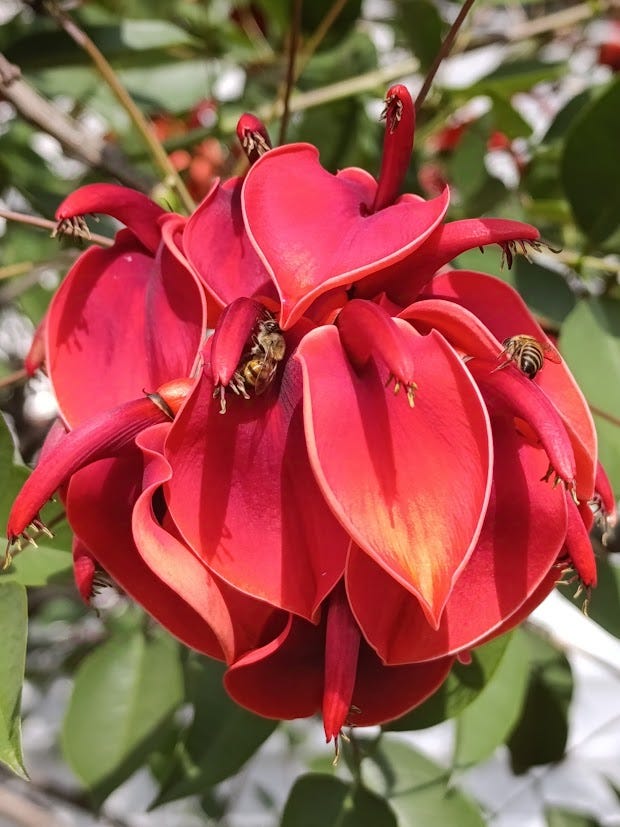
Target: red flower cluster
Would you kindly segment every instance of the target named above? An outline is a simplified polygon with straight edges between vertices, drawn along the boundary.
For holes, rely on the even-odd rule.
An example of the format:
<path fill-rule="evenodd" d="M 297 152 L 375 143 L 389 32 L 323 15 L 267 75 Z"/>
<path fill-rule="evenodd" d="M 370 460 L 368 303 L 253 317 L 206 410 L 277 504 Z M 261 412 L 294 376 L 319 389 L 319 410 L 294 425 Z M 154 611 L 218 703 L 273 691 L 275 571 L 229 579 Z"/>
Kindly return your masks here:
<path fill-rule="evenodd" d="M 596 460 L 596 436 L 587 406 L 571 375 L 518 295 L 507 284 L 482 273 L 444 269 L 455 256 L 472 247 L 498 243 L 510 263 L 514 250 L 537 244 L 538 231 L 520 222 L 480 219 L 444 223 L 449 192 L 429 201 L 399 191 L 413 145 L 414 111 L 408 91 L 399 84 L 387 92 L 384 153 L 378 181 L 360 168 L 326 172 L 313 145 L 293 144 L 272 149 L 263 125 L 244 115 L 237 130 L 252 166 L 245 177 L 217 183 L 189 219 L 168 213 L 138 193 L 110 185 L 84 186 L 62 204 L 56 217 L 66 225 L 92 211 L 113 215 L 125 224 L 110 249 L 90 249 L 76 262 L 52 301 L 44 330 L 45 363 L 60 406 L 62 424 L 50 434 L 38 465 L 15 502 L 7 528 L 10 544 L 26 536 L 43 503 L 59 488 L 75 535 L 75 571 L 80 592 L 88 599 L 99 566 L 185 644 L 227 663 L 226 688 L 239 703 L 267 717 L 305 717 L 322 709 L 326 736 L 336 738 L 344 724 L 370 725 L 397 717 L 437 690 L 458 655 L 519 623 L 552 589 L 561 569 L 572 566 L 585 587 L 594 585 L 597 574 L 588 537 L 595 495 L 611 511 L 614 501 Z"/>

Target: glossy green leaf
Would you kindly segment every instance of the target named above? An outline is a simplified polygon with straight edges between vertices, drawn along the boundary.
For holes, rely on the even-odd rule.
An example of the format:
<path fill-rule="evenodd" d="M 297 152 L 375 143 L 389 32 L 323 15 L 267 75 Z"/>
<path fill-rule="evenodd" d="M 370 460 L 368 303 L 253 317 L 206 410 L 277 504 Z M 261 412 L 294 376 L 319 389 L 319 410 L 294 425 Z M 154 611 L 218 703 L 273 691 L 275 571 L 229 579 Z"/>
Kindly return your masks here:
<path fill-rule="evenodd" d="M 198 793 L 234 774 L 249 760 L 277 726 L 278 722 L 257 716 L 234 703 L 225 691 L 222 682 L 225 667 L 215 661 L 192 654 L 186 666 L 187 700 L 194 705 L 194 719 L 162 784 L 157 804 Z"/>
<path fill-rule="evenodd" d="M 18 584 L 0 582 L 0 627 L 2 631 L 2 645 L 0 649 L 0 761 L 18 776 L 28 778 L 23 762 L 21 738 L 20 703 L 24 675 L 28 619 L 26 594 L 24 588 Z"/>
<path fill-rule="evenodd" d="M 493 676 L 478 696 L 461 714 L 457 719 L 456 741 L 453 762 L 455 768 L 462 769 L 485 760 L 503 743 L 518 720 L 527 687 L 528 663 L 528 652 L 527 645 L 520 633 L 516 632 L 512 637 Z"/>
<path fill-rule="evenodd" d="M 280 827 L 397 827 L 398 823 L 394 813 L 387 801 L 363 787 L 356 787 L 333 776 L 312 773 L 299 778 L 294 785 L 285 806 Z"/>
<path fill-rule="evenodd" d="M 467 665 L 456 662 L 447 679 L 437 692 L 421 705 L 400 718 L 384 725 L 384 730 L 391 731 L 413 730 L 426 728 L 458 715 L 482 692 L 499 667 L 509 642 L 511 635 L 505 635 L 495 639 L 484 645 L 479 647 L 472 652 L 472 662 Z"/>
<path fill-rule="evenodd" d="M 401 0 L 395 7 L 396 14 L 393 24 L 398 42 L 402 42 L 411 49 L 419 60 L 422 68 L 427 69 L 435 58 L 441 46 L 443 23 L 436 6 L 429 0 Z"/>
<path fill-rule="evenodd" d="M 597 568 L 598 580 L 596 589 L 592 593 L 588 607 L 589 617 L 600 625 L 611 634 L 620 638 L 620 567 L 612 561 L 616 558 L 607 559 L 600 556 L 597 561 Z M 564 590 L 560 590 L 562 594 L 566 594 Z"/>
<path fill-rule="evenodd" d="M 620 133 L 620 77 L 609 86 L 606 92 L 586 107 L 575 121 L 567 135 L 562 162 L 562 182 L 576 220 L 580 227 L 593 242 L 601 242 L 613 233 L 620 225 L 620 165 L 618 161 L 618 137 Z"/>
<path fill-rule="evenodd" d="M 396 814 L 398 827 L 420 827 L 424 825 L 440 825 L 444 827 L 483 827 L 484 821 L 477 805 L 454 785 L 449 772 L 422 755 L 396 736 L 383 736 L 371 755 L 362 762 L 362 777 L 369 788 L 387 800 Z"/>
<path fill-rule="evenodd" d="M 563 758 L 568 734 L 568 711 L 572 695 L 572 678 L 570 666 L 564 654 L 539 637 L 530 634 L 526 636 L 529 648 L 530 668 L 527 692 L 520 718 L 508 742 L 513 771 L 518 774 L 526 772 L 530 767 L 558 761 Z"/>
<path fill-rule="evenodd" d="M 565 810 L 560 808 L 547 808 L 545 812 L 547 827 L 600 827 L 600 822 L 590 816 Z"/>
<path fill-rule="evenodd" d="M 566 73 L 566 65 L 562 63 L 547 63 L 532 58 L 503 63 L 494 71 L 468 88 L 468 93 L 472 95 L 479 94 L 498 95 L 509 97 L 517 93 L 531 90 L 533 86 L 544 81 L 551 81 L 560 77 Z"/>
<path fill-rule="evenodd" d="M 620 302 L 609 298 L 580 300 L 574 310 L 568 315 L 563 326 L 559 342 L 561 351 L 579 384 L 587 400 L 591 404 L 599 436 L 599 455 L 616 491 L 620 491 L 620 428 L 608 419 L 597 414 L 597 409 L 616 417 L 620 407 Z"/>
<path fill-rule="evenodd" d="M 40 587 L 46 585 L 71 583 L 73 579 L 71 554 L 67 551 L 41 545 L 37 540 L 37 549 L 27 544 L 22 551 L 14 556 L 11 565 L 6 571 L 0 572 L 0 584 L 7 582 L 14 582 L 29 587 Z"/>
<path fill-rule="evenodd" d="M 73 692 L 63 726 L 62 741 L 64 757 L 96 801 L 101 801 L 147 759 L 164 731 L 164 725 L 183 700 L 183 677 L 178 644 L 162 632 L 147 638 L 142 631 L 134 630 L 114 637 L 97 649 L 82 662 L 76 674 Z"/>

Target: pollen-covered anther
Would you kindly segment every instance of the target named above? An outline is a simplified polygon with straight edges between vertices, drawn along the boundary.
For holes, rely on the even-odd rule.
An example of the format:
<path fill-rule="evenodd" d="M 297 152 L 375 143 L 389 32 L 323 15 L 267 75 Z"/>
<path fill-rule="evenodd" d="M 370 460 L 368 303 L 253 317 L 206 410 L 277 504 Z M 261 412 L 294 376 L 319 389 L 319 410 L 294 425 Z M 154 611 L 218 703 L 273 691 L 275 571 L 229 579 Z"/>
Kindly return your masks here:
<path fill-rule="evenodd" d="M 386 121 L 389 131 L 393 133 L 402 119 L 403 111 L 403 102 L 396 94 L 389 92 L 388 93 L 384 101 L 385 105 L 381 115 L 381 119 Z"/>
<path fill-rule="evenodd" d="M 516 254 L 521 254 L 528 262 L 532 261 L 530 254 L 532 251 L 537 253 L 546 250 L 555 253 L 561 252 L 547 243 L 539 239 L 516 239 L 499 243 L 502 250 L 500 269 L 504 269 L 505 264 L 510 271 Z"/>
<path fill-rule="evenodd" d="M 546 482 L 552 481 L 552 485 L 555 489 L 560 484 L 562 484 L 568 492 L 576 505 L 579 505 L 579 501 L 576 494 L 575 484 L 575 480 L 567 480 L 562 478 L 555 470 L 552 464 L 550 464 L 545 474 L 541 477 L 541 481 Z"/>
<path fill-rule="evenodd" d="M 40 519 L 36 518 L 18 535 L 9 537 L 7 543 L 4 558 L 0 567 L 4 571 L 11 566 L 14 555 L 14 551 L 18 553 L 22 551 L 24 542 L 35 548 L 38 548 L 37 542 L 28 530 L 32 527 L 33 532 L 37 535 L 42 534 L 52 538 L 54 535 Z"/>
<path fill-rule="evenodd" d="M 86 222 L 85 217 L 81 215 L 60 219 L 51 234 L 52 238 L 58 237 L 61 238 L 65 236 L 90 240 L 91 236 L 90 230 Z"/>
<path fill-rule="evenodd" d="M 395 396 L 399 393 L 401 386 L 405 386 L 408 403 L 411 408 L 414 408 L 415 404 L 415 393 L 418 388 L 417 384 L 413 381 L 408 383 L 401 379 L 397 378 L 394 374 L 390 373 L 386 382 L 385 387 L 387 387 L 394 381 L 394 386 L 393 391 Z"/>

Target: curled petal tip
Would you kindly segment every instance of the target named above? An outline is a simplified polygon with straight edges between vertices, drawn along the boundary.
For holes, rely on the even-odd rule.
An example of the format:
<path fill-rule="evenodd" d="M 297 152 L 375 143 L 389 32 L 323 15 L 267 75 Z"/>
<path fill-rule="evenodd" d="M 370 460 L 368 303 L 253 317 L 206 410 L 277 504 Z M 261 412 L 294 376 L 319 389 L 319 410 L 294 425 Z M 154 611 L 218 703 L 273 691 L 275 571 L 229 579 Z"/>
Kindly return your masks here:
<path fill-rule="evenodd" d="M 251 113 L 244 113 L 240 118 L 237 124 L 236 133 L 243 150 L 248 158 L 251 165 L 272 148 L 272 143 L 268 132 L 263 122 Z"/>

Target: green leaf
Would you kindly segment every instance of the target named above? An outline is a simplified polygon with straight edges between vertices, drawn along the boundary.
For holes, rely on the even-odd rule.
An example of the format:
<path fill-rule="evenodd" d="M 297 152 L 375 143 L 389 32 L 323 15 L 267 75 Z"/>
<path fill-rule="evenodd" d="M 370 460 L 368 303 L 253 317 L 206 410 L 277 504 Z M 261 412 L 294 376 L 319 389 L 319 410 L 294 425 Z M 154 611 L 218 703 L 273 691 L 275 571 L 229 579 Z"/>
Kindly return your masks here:
<path fill-rule="evenodd" d="M 19 777 L 28 778 L 23 762 L 21 739 L 20 705 L 25 663 L 27 632 L 27 602 L 25 588 L 15 583 L 0 583 L 0 627 L 2 631 L 2 645 L 0 649 L 0 761 Z"/>
<path fill-rule="evenodd" d="M 560 808 L 546 808 L 545 814 L 548 827 L 600 827 L 600 822 L 589 816 L 565 810 Z"/>
<path fill-rule="evenodd" d="M 472 652 L 472 663 L 465 665 L 457 662 L 444 683 L 439 690 L 420 706 L 398 719 L 384 725 L 383 729 L 387 731 L 395 731 L 414 730 L 426 728 L 458 715 L 481 693 L 498 668 L 510 639 L 510 635 L 503 635 L 481 646 Z"/>
<path fill-rule="evenodd" d="M 513 771 L 518 774 L 525 773 L 530 767 L 562 760 L 564 754 L 568 731 L 567 717 L 573 688 L 570 666 L 565 656 L 541 638 L 530 634 L 525 636 L 528 643 L 531 665 L 526 698 L 521 715 L 508 743 Z"/>
<path fill-rule="evenodd" d="M 429 0 L 401 0 L 395 7 L 396 13 L 393 25 L 398 42 L 402 42 L 411 49 L 420 61 L 422 69 L 427 69 L 435 58 L 441 46 L 443 23 L 436 6 Z"/>
<path fill-rule="evenodd" d="M 478 696 L 464 711 L 458 718 L 453 766 L 462 769 L 485 760 L 492 755 L 495 749 L 503 743 L 517 722 L 527 686 L 528 666 L 528 652 L 527 645 L 521 634 L 517 633 L 513 635 L 493 676 Z"/>
<path fill-rule="evenodd" d="M 95 801 L 100 802 L 145 761 L 165 732 L 164 726 L 183 700 L 183 678 L 177 643 L 162 632 L 148 638 L 140 630 L 134 630 L 113 637 L 84 660 L 77 671 L 73 692 L 63 726 L 62 743 L 64 756 L 75 773 L 90 791 Z"/>
<path fill-rule="evenodd" d="M 609 85 L 605 93 L 585 108 L 570 129 L 566 139 L 562 161 L 562 182 L 577 223 L 593 242 L 601 242 L 614 232 L 620 224 L 620 165 L 618 161 L 618 137 L 620 133 L 620 77 Z"/>
<path fill-rule="evenodd" d="M 64 584 L 72 582 L 72 555 L 67 551 L 41 545 L 37 540 L 37 549 L 28 545 L 24 547 L 23 551 L 13 557 L 12 563 L 6 571 L 0 572 L 0 584 L 7 582 L 14 582 L 29 587 L 39 587 L 52 584 Z"/>
<path fill-rule="evenodd" d="M 299 778 L 294 785 L 285 806 L 280 827 L 397 827 L 397 820 L 389 804 L 383 799 L 363 787 L 356 787 L 333 776 L 311 773 Z"/>
<path fill-rule="evenodd" d="M 589 403 L 595 408 L 593 412 L 599 437 L 599 455 L 615 489 L 620 491 L 620 430 L 618 426 L 596 413 L 596 408 L 613 416 L 620 410 L 620 302 L 609 298 L 580 300 L 564 322 L 559 342 L 560 349 Z"/>
<path fill-rule="evenodd" d="M 486 94 L 492 96 L 499 95 L 508 99 L 517 93 L 531 90 L 533 86 L 541 82 L 554 80 L 566 75 L 566 63 L 547 63 L 534 59 L 524 59 L 503 63 L 493 72 L 475 83 L 467 89 L 468 95 Z"/>
<path fill-rule="evenodd" d="M 362 764 L 362 777 L 369 788 L 387 800 L 396 814 L 399 827 L 421 827 L 425 825 L 440 825 L 444 827 L 483 827 L 484 822 L 476 804 L 453 784 L 449 772 L 422 755 L 395 736 L 383 736 L 373 752 Z"/>
<path fill-rule="evenodd" d="M 597 561 L 597 586 L 590 599 L 588 611 L 589 617 L 600 625 L 611 634 L 620 638 L 620 613 L 617 609 L 620 605 L 620 568 L 604 557 L 599 557 Z M 559 593 L 565 595 L 564 590 Z"/>
<path fill-rule="evenodd" d="M 187 700 L 193 703 L 195 712 L 194 719 L 161 787 L 156 805 L 189 795 L 199 793 L 236 773 L 254 754 L 259 747 L 275 729 L 279 722 L 257 716 L 234 703 L 225 691 L 222 681 L 225 667 L 213 660 L 192 654 L 186 666 L 188 693 Z"/>

